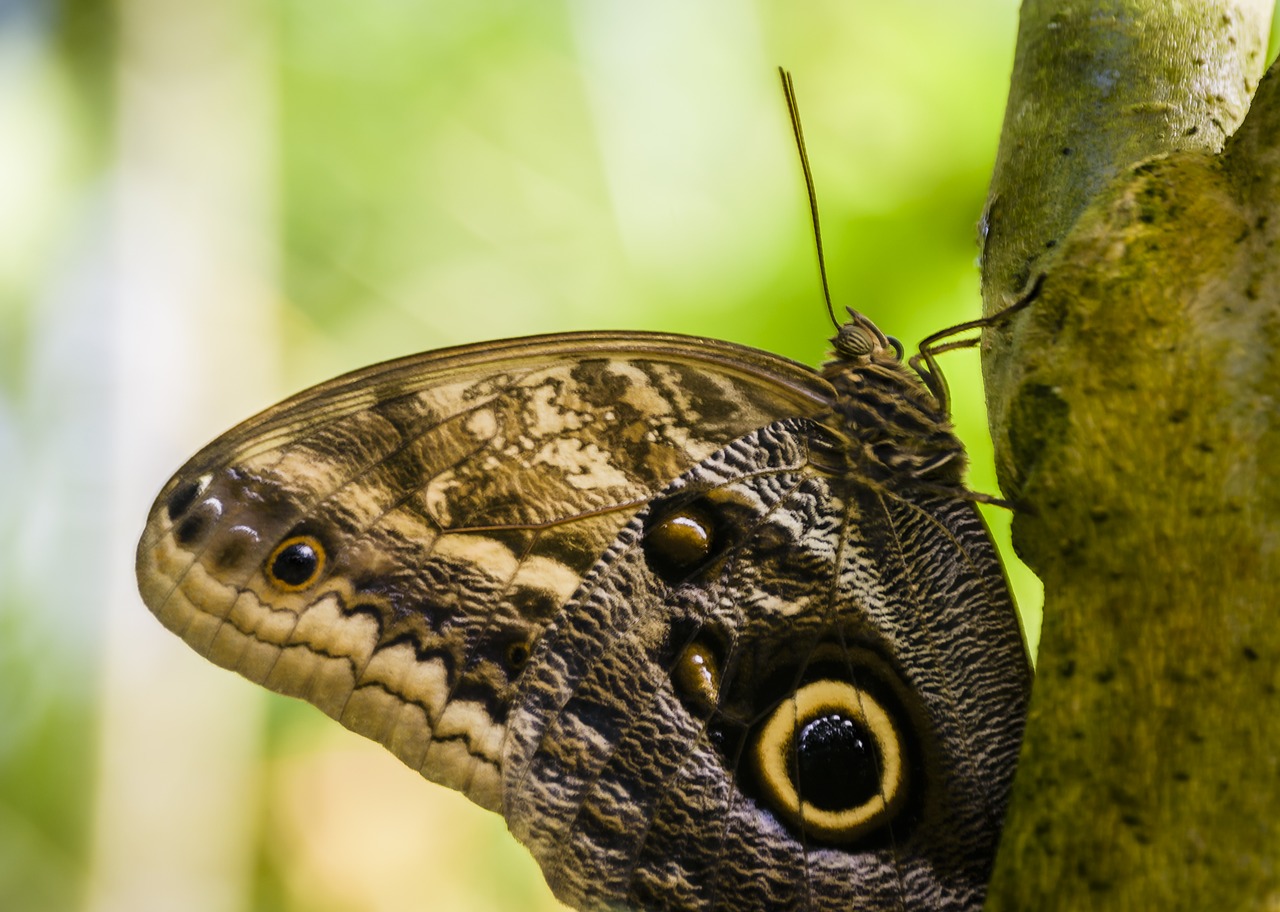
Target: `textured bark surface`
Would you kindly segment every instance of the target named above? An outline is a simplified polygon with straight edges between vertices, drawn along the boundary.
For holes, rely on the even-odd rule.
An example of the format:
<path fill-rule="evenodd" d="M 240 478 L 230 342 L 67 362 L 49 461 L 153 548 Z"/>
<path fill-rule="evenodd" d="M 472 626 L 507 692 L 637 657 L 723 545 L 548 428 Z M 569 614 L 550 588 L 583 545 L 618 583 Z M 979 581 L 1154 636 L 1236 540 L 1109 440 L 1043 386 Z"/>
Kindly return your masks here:
<path fill-rule="evenodd" d="M 1248 108 L 1263 62 L 1271 2 L 1029 2 L 1024 5 L 1011 93 L 988 209 L 983 280 L 988 313 L 1008 305 L 1028 283 L 1043 275 L 1040 298 L 989 338 L 984 360 L 998 463 L 1006 493 L 1024 505 L 1015 519 L 1015 544 L 1045 582 L 1044 627 L 1028 732 L 988 909 L 1280 909 L 1280 563 L 1280 368 L 1275 351 L 1280 338 L 1280 181 L 1274 137 L 1280 136 L 1280 74 L 1271 73 Z"/>

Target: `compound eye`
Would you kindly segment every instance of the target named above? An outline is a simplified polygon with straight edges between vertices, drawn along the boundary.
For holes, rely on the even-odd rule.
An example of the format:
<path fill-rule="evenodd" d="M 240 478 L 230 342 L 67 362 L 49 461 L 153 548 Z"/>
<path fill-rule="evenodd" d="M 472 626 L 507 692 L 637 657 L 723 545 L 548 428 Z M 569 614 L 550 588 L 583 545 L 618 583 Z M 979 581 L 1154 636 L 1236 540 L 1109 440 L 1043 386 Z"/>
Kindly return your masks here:
<path fill-rule="evenodd" d="M 864 327 L 856 323 L 849 322 L 841 326 L 833 342 L 838 352 L 848 358 L 856 358 L 868 356 L 876 347 L 878 340 Z"/>

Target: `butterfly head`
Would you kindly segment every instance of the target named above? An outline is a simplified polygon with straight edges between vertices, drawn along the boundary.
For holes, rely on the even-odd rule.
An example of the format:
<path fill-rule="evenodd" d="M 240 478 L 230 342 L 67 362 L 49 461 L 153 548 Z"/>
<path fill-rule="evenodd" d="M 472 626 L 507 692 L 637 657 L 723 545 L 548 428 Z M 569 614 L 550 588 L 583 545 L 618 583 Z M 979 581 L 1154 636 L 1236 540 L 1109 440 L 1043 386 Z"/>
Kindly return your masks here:
<path fill-rule="evenodd" d="M 839 361 L 850 362 L 891 360 L 901 362 L 904 354 L 903 347 L 898 340 L 883 333 L 870 319 L 851 308 L 846 308 L 851 318 L 839 327 L 837 335 L 830 340 L 834 348 L 834 354 Z"/>
<path fill-rule="evenodd" d="M 941 396 L 930 371 L 920 369 L 914 357 L 908 362 L 904 357 L 903 346 L 897 339 L 887 335 L 869 318 L 848 307 L 849 319 L 839 326 L 837 333 L 830 341 L 834 347 L 829 361 L 823 366 L 823 376 L 837 387 L 838 398 L 849 399 L 882 398 L 889 413 L 904 407 L 924 413 L 930 424 L 947 424 L 946 396 Z"/>

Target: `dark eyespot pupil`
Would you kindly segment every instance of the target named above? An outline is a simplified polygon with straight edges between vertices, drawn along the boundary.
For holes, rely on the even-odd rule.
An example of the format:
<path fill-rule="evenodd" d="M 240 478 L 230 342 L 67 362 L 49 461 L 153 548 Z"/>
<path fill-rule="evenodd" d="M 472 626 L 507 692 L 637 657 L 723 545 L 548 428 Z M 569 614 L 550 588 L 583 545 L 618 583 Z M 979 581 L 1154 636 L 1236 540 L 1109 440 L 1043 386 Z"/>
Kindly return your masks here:
<path fill-rule="evenodd" d="M 529 658 L 530 654 L 530 650 L 528 645 L 519 641 L 508 646 L 506 656 L 507 662 L 511 669 L 518 672 L 523 669 Z"/>
<path fill-rule="evenodd" d="M 171 521 L 175 521 L 188 510 L 202 489 L 201 479 L 194 479 L 179 486 L 171 495 L 166 506 L 168 516 Z"/>
<path fill-rule="evenodd" d="M 803 726 L 794 744 L 798 790 L 803 799 L 823 810 L 837 811 L 857 807 L 872 799 L 880 790 L 881 761 L 872 736 L 857 722 L 843 715 L 835 713 L 815 718 Z"/>
<path fill-rule="evenodd" d="M 289 586 L 303 586 L 310 580 L 318 568 L 320 558 L 315 548 L 307 541 L 299 541 L 286 546 L 279 551 L 272 563 L 271 570 L 274 577 L 282 583 Z"/>

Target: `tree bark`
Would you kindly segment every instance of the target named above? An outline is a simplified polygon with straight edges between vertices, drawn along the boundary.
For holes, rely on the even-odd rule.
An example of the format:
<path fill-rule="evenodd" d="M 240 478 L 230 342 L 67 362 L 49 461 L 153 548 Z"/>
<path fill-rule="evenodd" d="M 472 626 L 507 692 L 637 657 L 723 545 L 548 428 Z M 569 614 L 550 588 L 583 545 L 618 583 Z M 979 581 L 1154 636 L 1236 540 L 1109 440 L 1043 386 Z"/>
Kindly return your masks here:
<path fill-rule="evenodd" d="M 1010 98 L 984 225 L 983 282 L 986 313 L 997 313 L 1039 279 L 1037 300 L 989 333 L 983 350 L 991 423 L 1003 489 L 1015 501 L 1014 544 L 1045 583 L 1044 626 L 1026 741 L 988 909 L 1280 909 L 1280 478 L 1280 246 L 1280 150 L 1280 77 L 1274 70 L 1260 85 L 1271 0 L 1060 2 L 1027 0 L 1023 8 Z"/>

